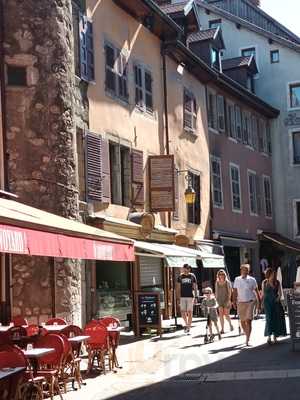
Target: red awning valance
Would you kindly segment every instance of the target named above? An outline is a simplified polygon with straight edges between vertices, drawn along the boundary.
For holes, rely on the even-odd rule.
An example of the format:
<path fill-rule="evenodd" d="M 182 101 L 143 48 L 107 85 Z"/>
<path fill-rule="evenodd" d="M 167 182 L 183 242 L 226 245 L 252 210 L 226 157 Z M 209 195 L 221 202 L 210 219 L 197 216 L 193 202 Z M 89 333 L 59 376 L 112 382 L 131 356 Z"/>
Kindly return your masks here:
<path fill-rule="evenodd" d="M 22 228 L 9 225 L 0 225 L 0 252 L 17 254 L 56 257 L 82 259 L 117 261 L 134 261 L 135 257 L 133 244 L 104 241 L 85 238 L 75 237 L 58 233 L 47 232 L 31 229 Z"/>

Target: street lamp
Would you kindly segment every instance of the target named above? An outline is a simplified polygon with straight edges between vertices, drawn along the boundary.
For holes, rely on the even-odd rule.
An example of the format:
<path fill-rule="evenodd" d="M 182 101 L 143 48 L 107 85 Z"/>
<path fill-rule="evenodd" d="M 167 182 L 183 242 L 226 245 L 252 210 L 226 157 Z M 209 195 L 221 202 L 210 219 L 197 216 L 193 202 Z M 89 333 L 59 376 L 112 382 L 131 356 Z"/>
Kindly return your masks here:
<path fill-rule="evenodd" d="M 177 174 L 186 173 L 185 178 L 186 182 L 187 180 L 188 185 L 185 191 L 184 195 L 186 204 L 189 205 L 191 205 L 195 203 L 196 199 L 196 193 L 192 185 L 192 179 L 188 172 L 188 170 L 180 170 L 182 171 L 177 171 Z"/>

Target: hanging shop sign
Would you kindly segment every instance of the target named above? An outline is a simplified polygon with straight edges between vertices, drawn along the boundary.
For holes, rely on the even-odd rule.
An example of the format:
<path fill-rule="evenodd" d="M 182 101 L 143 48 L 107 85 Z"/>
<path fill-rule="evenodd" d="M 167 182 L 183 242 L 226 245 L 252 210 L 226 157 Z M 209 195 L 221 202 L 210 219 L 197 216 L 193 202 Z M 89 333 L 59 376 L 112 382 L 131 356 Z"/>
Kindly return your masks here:
<path fill-rule="evenodd" d="M 175 168 L 174 163 L 174 155 L 161 155 L 159 156 L 149 156 L 149 173 L 150 203 L 150 210 L 153 212 L 171 212 L 175 210 L 175 197 L 174 172 Z"/>

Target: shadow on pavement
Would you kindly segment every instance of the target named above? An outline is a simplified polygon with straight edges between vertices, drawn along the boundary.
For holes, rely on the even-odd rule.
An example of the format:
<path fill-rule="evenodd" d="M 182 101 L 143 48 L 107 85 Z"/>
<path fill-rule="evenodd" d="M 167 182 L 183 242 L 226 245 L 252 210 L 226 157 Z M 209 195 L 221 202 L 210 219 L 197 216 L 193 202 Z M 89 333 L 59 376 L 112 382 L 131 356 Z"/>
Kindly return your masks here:
<path fill-rule="evenodd" d="M 300 386 L 299 377 L 291 378 L 275 377 L 283 371 L 300 370 L 300 354 L 291 351 L 291 345 L 289 339 L 285 339 L 272 346 L 265 344 L 257 347 L 249 348 L 239 345 L 209 350 L 210 355 L 222 352 L 239 351 L 238 353 L 221 360 L 189 371 L 169 379 L 121 394 L 110 398 L 110 400 L 138 400 L 142 399 L 149 400 L 198 400 L 204 398 L 208 400 L 299 400 Z M 205 374 L 217 374 L 219 373 L 227 373 L 227 379 L 205 382 Z M 244 372 L 245 378 L 240 379 L 228 379 L 228 375 L 233 376 Z M 188 347 L 206 348 L 198 344 L 182 347 L 183 352 Z M 247 378 L 252 375 L 256 378 Z M 260 374 L 260 379 L 256 377 Z"/>

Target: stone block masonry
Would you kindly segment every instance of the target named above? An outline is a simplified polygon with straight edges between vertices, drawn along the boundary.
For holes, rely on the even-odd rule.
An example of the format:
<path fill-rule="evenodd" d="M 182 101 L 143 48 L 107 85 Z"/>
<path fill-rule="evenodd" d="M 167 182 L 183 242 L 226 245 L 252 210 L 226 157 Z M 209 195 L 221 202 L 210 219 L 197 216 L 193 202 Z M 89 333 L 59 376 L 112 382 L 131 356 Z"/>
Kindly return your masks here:
<path fill-rule="evenodd" d="M 2 0 L 4 8 L 4 38 L 5 62 L 7 66 L 21 67 L 26 69 L 26 84 L 21 86 L 12 86 L 7 84 L 5 89 L 6 103 L 5 117 L 7 126 L 6 137 L 8 161 L 9 190 L 18 195 L 20 201 L 38 208 L 69 218 L 79 219 L 79 206 L 77 185 L 75 135 L 77 121 L 86 128 L 88 115 L 86 96 L 86 85 L 75 81 L 73 47 L 72 9 L 71 0 Z M 39 322 L 40 317 L 45 319 L 51 316 L 50 261 L 46 258 L 13 256 L 13 314 L 23 314 L 33 322 Z M 56 278 L 56 312 L 70 321 L 80 322 L 80 293 L 81 269 L 78 261 L 70 260 L 59 260 L 54 262 L 57 269 Z"/>

